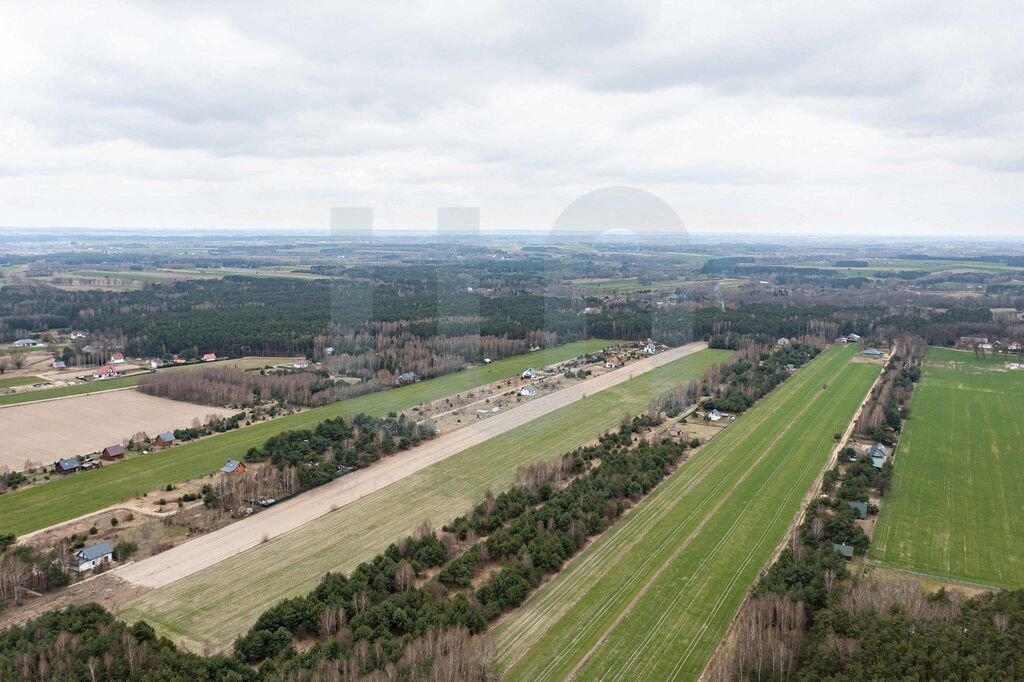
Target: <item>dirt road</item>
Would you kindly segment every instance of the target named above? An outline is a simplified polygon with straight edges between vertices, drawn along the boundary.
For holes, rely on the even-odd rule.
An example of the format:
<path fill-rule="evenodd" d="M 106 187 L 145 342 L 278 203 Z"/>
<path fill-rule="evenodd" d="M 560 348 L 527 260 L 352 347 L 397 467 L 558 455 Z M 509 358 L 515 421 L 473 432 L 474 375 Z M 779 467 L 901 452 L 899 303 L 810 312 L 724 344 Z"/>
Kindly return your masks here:
<path fill-rule="evenodd" d="M 517 407 L 497 413 L 407 451 L 385 459 L 372 466 L 305 493 L 246 519 L 157 555 L 116 569 L 118 576 L 133 584 L 155 588 L 167 585 L 253 547 L 269 539 L 283 534 L 440 461 L 574 402 L 706 348 L 706 343 L 693 343 L 643 359 L 620 369 L 568 387 L 557 392 L 532 399 Z"/>

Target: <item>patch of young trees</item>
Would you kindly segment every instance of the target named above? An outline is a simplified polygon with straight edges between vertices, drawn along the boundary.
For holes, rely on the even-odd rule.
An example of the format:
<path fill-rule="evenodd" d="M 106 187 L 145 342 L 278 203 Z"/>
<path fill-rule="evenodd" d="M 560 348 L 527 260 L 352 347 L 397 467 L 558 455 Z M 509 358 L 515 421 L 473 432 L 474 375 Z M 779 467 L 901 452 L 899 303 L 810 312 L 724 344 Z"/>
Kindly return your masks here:
<path fill-rule="evenodd" d="M 554 573 L 595 534 L 613 524 L 626 509 L 650 491 L 685 454 L 686 445 L 667 441 L 657 444 L 632 439 L 650 423 L 645 417 L 636 417 L 595 446 L 576 449 L 553 463 L 522 470 L 519 485 L 496 496 L 490 494 L 467 514 L 447 524 L 439 535 L 426 526 L 347 575 L 328 574 L 309 595 L 285 600 L 261 615 L 254 626 L 234 643 L 236 656 L 251 663 L 261 662 L 260 674 L 286 677 L 326 670 L 357 676 L 408 671 L 410 658 L 417 660 L 424 678 L 442 659 L 422 652 L 436 652 L 433 642 L 447 633 L 479 634 L 504 611 L 517 607 L 547 576 Z M 315 644 L 296 654 L 293 639 L 315 639 Z"/>
<path fill-rule="evenodd" d="M 213 367 L 195 371 L 160 372 L 142 377 L 139 382 L 138 390 L 149 395 L 187 402 L 236 408 L 251 407 L 263 401 L 275 401 L 285 404 L 311 407 L 326 404 L 337 399 L 334 393 L 335 382 L 320 373 L 308 372 L 268 373 L 250 372 L 228 367 Z"/>
<path fill-rule="evenodd" d="M 432 424 L 409 419 L 403 414 L 392 414 L 381 418 L 359 413 L 350 420 L 340 417 L 323 420 L 315 428 L 285 431 L 272 437 L 260 448 L 250 448 L 245 455 L 245 460 L 250 462 L 269 461 L 280 471 L 294 470 L 301 491 L 333 480 L 339 472 L 368 466 L 379 459 L 407 449 L 436 436 L 436 429 Z"/>

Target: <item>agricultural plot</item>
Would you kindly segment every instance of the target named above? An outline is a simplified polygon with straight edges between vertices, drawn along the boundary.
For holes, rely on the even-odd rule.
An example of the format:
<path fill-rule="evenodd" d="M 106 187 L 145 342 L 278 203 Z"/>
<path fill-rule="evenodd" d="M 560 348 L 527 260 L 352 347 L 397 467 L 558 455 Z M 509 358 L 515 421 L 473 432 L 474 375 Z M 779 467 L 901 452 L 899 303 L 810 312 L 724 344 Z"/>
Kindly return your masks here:
<path fill-rule="evenodd" d="M 1002 359 L 977 359 L 973 353 L 934 348 L 929 351 L 923 373 L 913 397 L 912 412 L 899 442 L 892 484 L 880 514 L 869 556 L 887 566 L 951 578 L 1013 588 L 1024 587 L 1024 534 L 1020 529 L 1020 515 L 1024 505 L 1024 459 L 1021 455 L 1024 427 L 1019 408 L 1024 404 L 1024 370 L 1006 370 Z"/>
<path fill-rule="evenodd" d="M 204 420 L 211 415 L 222 417 L 232 414 L 231 410 L 149 396 L 133 390 L 84 395 L 64 400 L 29 403 L 0 409 L 0 433 L 4 434 L 4 447 L 0 452 L 0 465 L 19 471 L 28 460 L 36 466 L 47 465 L 59 459 L 99 451 L 109 445 L 121 442 L 141 431 L 152 435 L 190 426 L 195 418 Z"/>
<path fill-rule="evenodd" d="M 520 465 L 550 459 L 591 440 L 619 423 L 624 411 L 642 412 L 652 397 L 677 384 L 700 376 L 710 365 L 729 356 L 725 351 L 703 350 L 540 417 L 526 425 L 465 450 L 277 538 L 146 595 L 128 605 L 121 615 L 130 620 L 143 618 L 174 639 L 198 650 L 207 645 L 222 649 L 244 632 L 261 612 L 279 600 L 309 591 L 327 571 L 349 572 L 413 530 L 428 518 L 438 527 L 482 499 L 487 488 L 497 492 L 512 485 Z"/>
<path fill-rule="evenodd" d="M 697 679 L 720 641 L 750 587 L 791 524 L 810 485 L 826 463 L 837 432 L 843 431 L 878 375 L 879 367 L 849 361 L 856 349 L 832 347 L 725 430 L 501 624 L 496 633 L 499 663 L 511 680 L 612 679 Z"/>
<path fill-rule="evenodd" d="M 0 388 L 9 388 L 37 383 L 45 382 L 45 380 L 36 376 L 20 376 L 18 377 L 8 377 L 0 378 Z"/>
<path fill-rule="evenodd" d="M 499 361 L 408 386 L 372 394 L 320 407 L 171 448 L 163 452 L 128 460 L 114 465 L 0 496 L 0 531 L 24 534 L 119 503 L 160 486 L 202 476 L 221 467 L 228 458 L 240 459 L 248 448 L 262 445 L 270 437 L 286 430 L 310 427 L 326 418 L 359 412 L 379 416 L 467 390 L 518 374 L 525 368 L 557 363 L 608 345 L 610 341 L 595 340 L 574 343 Z M 121 380 L 101 382 L 108 385 Z"/>

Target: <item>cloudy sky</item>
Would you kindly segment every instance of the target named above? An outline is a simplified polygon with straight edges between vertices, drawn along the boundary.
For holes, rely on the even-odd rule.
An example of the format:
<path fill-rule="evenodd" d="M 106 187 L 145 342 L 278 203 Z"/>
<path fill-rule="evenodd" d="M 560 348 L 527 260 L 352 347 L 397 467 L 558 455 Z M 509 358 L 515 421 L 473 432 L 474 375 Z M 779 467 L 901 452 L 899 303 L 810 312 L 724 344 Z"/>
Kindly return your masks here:
<path fill-rule="evenodd" d="M 0 23 L 0 225 L 171 228 L 326 228 L 332 206 L 373 206 L 378 225 L 431 228 L 439 206 L 476 206 L 486 228 L 549 227 L 572 200 L 601 186 L 628 185 L 656 193 L 677 211 L 691 231 L 1024 235 L 1024 9 L 1020 2 L 796 2 L 788 0 L 630 3 L 475 0 L 471 2 L 254 3 L 250 2 L 1 3 Z"/>

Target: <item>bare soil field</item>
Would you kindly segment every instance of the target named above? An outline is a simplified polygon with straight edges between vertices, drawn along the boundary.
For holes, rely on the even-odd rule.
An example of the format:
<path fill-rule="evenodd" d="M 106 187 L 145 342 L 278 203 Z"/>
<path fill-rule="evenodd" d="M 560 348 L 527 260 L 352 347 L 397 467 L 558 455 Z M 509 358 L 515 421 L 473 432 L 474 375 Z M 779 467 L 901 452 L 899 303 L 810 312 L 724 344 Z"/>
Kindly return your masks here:
<path fill-rule="evenodd" d="M 232 414 L 230 410 L 148 396 L 132 389 L 88 394 L 56 400 L 14 405 L 0 409 L 0 433 L 4 433 L 4 447 L 0 452 L 0 467 L 6 466 L 14 470 L 21 470 L 28 459 L 36 463 L 50 463 L 60 458 L 98 451 L 109 445 L 122 442 L 141 431 L 153 436 L 163 431 L 190 426 L 195 418 L 203 419 L 212 413 L 221 416 Z"/>

